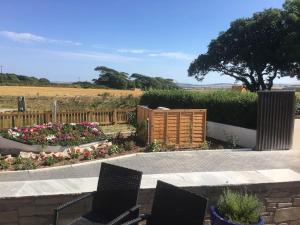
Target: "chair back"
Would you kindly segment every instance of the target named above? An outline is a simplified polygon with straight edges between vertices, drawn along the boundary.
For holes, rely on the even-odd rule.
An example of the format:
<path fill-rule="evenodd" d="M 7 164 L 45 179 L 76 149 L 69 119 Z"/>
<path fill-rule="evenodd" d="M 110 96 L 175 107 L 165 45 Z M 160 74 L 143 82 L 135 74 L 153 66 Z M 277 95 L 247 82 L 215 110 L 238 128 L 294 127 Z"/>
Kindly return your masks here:
<path fill-rule="evenodd" d="M 101 163 L 101 166 L 97 190 L 94 197 L 92 204 L 92 211 L 97 214 L 108 219 L 108 220 L 113 219 L 118 216 L 125 211 L 133 207 L 137 204 L 138 195 L 142 177 L 142 172 L 106 163 Z"/>
<path fill-rule="evenodd" d="M 207 201 L 208 200 L 200 196 L 167 183 L 158 180 L 153 203 L 151 215 L 147 222 L 147 225 L 202 225 L 204 220 L 206 209 Z"/>

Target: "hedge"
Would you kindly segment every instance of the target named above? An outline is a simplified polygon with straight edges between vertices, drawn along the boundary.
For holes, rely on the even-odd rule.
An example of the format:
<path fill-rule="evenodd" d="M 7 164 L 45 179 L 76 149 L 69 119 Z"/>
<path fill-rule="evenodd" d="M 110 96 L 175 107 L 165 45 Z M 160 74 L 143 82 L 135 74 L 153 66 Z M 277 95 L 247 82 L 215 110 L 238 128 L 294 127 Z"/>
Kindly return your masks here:
<path fill-rule="evenodd" d="M 202 92 L 182 90 L 153 90 L 151 91 L 145 92 L 140 101 L 140 105 L 146 105 L 151 108 L 156 108 L 160 106 L 167 107 L 173 109 L 185 109 L 189 108 L 194 109 L 198 108 L 201 109 L 207 109 L 207 120 L 210 121 L 243 127 L 252 129 L 256 129 L 256 123 L 257 95 L 254 93 L 241 93 L 234 91 L 220 91 Z"/>
<path fill-rule="evenodd" d="M 299 118 L 300 118 L 300 97 L 298 94 L 296 104 L 296 117 Z"/>

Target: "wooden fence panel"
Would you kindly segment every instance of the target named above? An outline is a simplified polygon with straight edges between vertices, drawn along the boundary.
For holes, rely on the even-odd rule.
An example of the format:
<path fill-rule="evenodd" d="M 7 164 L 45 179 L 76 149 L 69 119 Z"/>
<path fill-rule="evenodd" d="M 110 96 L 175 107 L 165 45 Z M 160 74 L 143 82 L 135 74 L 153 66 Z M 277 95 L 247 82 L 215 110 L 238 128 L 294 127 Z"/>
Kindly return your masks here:
<path fill-rule="evenodd" d="M 71 111 L 58 112 L 56 115 L 56 119 L 58 123 L 77 123 L 89 121 L 92 122 L 99 122 L 100 125 L 125 124 L 128 123 L 128 113 L 136 113 L 135 107 L 130 109 L 105 109 L 101 110 Z M 52 122 L 52 118 L 53 116 L 51 111 L 40 112 L 30 111 L 28 112 L 8 112 L 0 113 L 0 129 L 8 129 L 14 127 L 18 127 L 31 126 L 36 124 L 40 124 Z"/>
<path fill-rule="evenodd" d="M 155 109 L 153 110 L 143 106 L 138 106 L 137 114 L 138 130 L 138 137 L 143 141 L 147 140 L 152 143 L 155 140 L 164 145 L 176 146 L 184 148 L 193 147 L 198 147 L 205 142 L 206 136 L 206 109 L 191 109 L 187 110 L 185 109 L 167 110 Z M 138 128 L 146 121 L 148 121 L 148 126 L 147 131 Z"/>

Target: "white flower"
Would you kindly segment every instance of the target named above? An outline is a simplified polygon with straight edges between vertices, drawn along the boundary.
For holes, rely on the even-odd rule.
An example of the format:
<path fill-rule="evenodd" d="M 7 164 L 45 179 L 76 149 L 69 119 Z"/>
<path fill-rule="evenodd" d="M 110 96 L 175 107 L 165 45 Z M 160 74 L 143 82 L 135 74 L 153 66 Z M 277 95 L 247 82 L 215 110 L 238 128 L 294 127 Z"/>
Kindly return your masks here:
<path fill-rule="evenodd" d="M 76 123 L 71 123 L 68 125 L 75 126 L 76 126 Z"/>
<path fill-rule="evenodd" d="M 92 131 L 97 132 L 98 132 L 98 129 L 97 128 L 93 128 Z"/>
<path fill-rule="evenodd" d="M 8 133 L 9 135 L 15 138 L 20 136 L 20 133 L 17 132 L 10 129 L 9 128 Z"/>
<path fill-rule="evenodd" d="M 48 135 L 46 138 L 46 140 L 49 140 L 47 141 L 52 140 L 56 138 L 55 135 Z"/>
<path fill-rule="evenodd" d="M 91 124 L 95 126 L 99 126 L 99 123 L 97 122 L 92 122 Z"/>

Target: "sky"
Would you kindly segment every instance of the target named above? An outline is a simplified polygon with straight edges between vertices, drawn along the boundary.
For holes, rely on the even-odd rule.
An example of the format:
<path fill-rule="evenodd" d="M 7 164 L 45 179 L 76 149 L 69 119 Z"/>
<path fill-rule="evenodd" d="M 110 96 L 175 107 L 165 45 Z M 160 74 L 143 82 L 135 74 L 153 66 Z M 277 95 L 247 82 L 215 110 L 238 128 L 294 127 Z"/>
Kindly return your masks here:
<path fill-rule="evenodd" d="M 89 81 L 99 76 L 93 69 L 97 66 L 105 66 L 129 73 L 139 73 L 151 76 L 160 76 L 173 79 L 178 82 L 195 84 L 225 83 L 231 83 L 235 81 L 227 76 L 211 73 L 200 83 L 193 78 L 187 76 L 187 70 L 191 62 L 200 54 L 206 52 L 209 42 L 221 32 L 229 27 L 230 22 L 238 18 L 251 16 L 255 12 L 272 7 L 281 8 L 284 0 L 163 0 L 30 0 L 23 1 L 16 0 L 1 0 L 0 27 L 0 63 L 3 67 L 3 72 L 9 72 L 40 77 L 45 77 L 53 81 Z M 275 81 L 279 83 L 300 83 L 294 79 L 285 78 Z"/>

